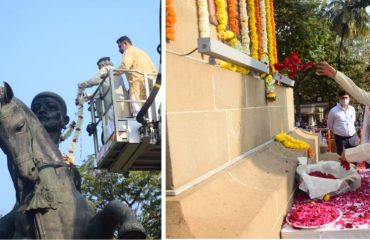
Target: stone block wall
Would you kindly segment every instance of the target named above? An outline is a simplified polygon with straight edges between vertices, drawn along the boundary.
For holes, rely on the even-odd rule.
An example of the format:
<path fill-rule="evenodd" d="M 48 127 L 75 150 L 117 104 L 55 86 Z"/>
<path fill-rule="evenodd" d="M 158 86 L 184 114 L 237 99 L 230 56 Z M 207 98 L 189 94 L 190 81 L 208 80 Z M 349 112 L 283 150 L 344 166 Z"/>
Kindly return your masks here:
<path fill-rule="evenodd" d="M 244 75 L 220 68 L 212 63 L 208 57 L 195 52 L 187 56 L 178 56 L 189 52 L 197 47 L 198 32 L 196 0 L 172 0 L 177 15 L 176 28 L 176 40 L 167 44 L 166 59 L 166 129 L 167 133 L 166 166 L 166 189 L 169 194 L 167 198 L 167 238 L 210 238 L 259 237 L 278 238 L 282 221 L 294 191 L 294 173 L 297 162 L 295 157 L 304 155 L 305 151 L 287 151 L 272 139 L 277 133 L 293 131 L 294 127 L 294 115 L 293 88 L 276 85 L 277 101 L 270 103 L 266 103 L 264 81 L 254 74 Z M 217 39 L 215 27 L 211 26 L 211 35 Z M 266 146 L 254 152 L 254 150 L 262 145 Z M 318 141 L 314 139 L 310 139 L 312 143 Z M 296 136 L 303 139 L 302 134 Z M 249 151 L 255 153 L 245 154 Z"/>

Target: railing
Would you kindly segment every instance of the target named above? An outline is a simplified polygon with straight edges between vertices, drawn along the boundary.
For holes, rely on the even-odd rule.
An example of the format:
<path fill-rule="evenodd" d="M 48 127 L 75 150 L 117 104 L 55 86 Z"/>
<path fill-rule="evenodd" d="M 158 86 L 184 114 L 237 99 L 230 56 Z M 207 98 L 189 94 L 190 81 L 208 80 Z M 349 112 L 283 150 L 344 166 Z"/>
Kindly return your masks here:
<path fill-rule="evenodd" d="M 117 132 L 117 127 L 120 121 L 129 120 L 134 121 L 136 119 L 131 116 L 117 115 L 117 110 L 123 108 L 118 104 L 126 103 L 127 108 L 129 104 L 138 103 L 145 103 L 150 93 L 152 86 L 154 85 L 157 73 L 146 73 L 136 70 L 124 70 L 111 68 L 108 74 L 101 82 L 91 97 L 90 101 L 91 121 L 96 127 L 101 125 L 102 133 L 102 143 L 103 145 L 111 138 L 113 134 Z M 127 73 L 135 73 L 143 76 L 146 95 L 146 100 L 130 100 L 128 95 L 127 97 L 121 100 L 115 90 L 116 85 L 114 81 L 115 74 L 121 75 Z M 155 104 L 153 104 L 146 117 L 148 121 L 158 121 L 159 118 Z M 100 146 L 97 132 L 94 133 L 94 146 L 96 154 L 100 151 Z M 124 93 L 125 86 L 122 86 L 123 92 Z M 138 132 L 134 134 L 140 135 L 140 133 Z"/>

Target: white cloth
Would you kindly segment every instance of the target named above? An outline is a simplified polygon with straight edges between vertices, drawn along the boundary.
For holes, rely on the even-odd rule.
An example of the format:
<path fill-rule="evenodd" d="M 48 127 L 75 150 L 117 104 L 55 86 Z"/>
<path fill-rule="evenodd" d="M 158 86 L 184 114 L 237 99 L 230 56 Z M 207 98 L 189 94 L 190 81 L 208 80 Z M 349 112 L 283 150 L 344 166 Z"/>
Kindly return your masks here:
<path fill-rule="evenodd" d="M 365 143 L 369 143 L 370 141 L 370 115 L 369 106 L 366 106 L 365 108 L 363 120 L 363 130 L 361 140 L 361 144 Z"/>
<path fill-rule="evenodd" d="M 347 149 L 345 151 L 346 160 L 349 162 L 357 162 L 368 161 L 366 162 L 370 163 L 370 143 L 363 143 L 365 144 L 360 144 L 359 146 Z"/>
<path fill-rule="evenodd" d="M 345 109 L 342 109 L 341 105 L 338 103 L 336 106 L 331 109 L 328 115 L 327 124 L 328 128 L 335 134 L 344 137 L 350 137 L 356 134 L 355 124 L 354 124 L 356 120 L 356 112 L 354 107 L 350 105 Z"/>

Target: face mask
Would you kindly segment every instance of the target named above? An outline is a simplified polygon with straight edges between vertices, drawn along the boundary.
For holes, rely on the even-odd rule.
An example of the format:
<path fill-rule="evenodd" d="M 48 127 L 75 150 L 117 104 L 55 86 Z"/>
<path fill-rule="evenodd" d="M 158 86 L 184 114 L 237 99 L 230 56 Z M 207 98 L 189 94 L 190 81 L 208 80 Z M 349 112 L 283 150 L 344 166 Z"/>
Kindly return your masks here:
<path fill-rule="evenodd" d="M 125 50 L 122 48 L 120 48 L 119 51 L 122 55 L 123 54 Z"/>
<path fill-rule="evenodd" d="M 348 99 L 340 99 L 340 103 L 342 106 L 346 106 L 349 105 L 350 100 Z"/>

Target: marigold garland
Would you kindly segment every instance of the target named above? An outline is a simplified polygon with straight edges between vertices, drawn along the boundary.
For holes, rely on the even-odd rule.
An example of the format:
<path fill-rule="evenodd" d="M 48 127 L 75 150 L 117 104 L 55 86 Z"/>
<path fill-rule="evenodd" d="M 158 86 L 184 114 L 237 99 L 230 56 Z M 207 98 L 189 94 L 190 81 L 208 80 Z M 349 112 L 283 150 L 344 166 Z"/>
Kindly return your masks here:
<path fill-rule="evenodd" d="M 276 38 L 276 26 L 275 22 L 274 7 L 274 0 L 270 0 L 271 19 L 271 23 L 273 36 L 273 46 L 274 62 L 277 63 L 278 61 L 277 47 Z"/>
<path fill-rule="evenodd" d="M 172 0 L 166 0 L 166 40 L 169 41 L 174 41 L 175 39 L 175 28 L 174 28 L 176 20 L 176 14 L 172 4 Z"/>
<path fill-rule="evenodd" d="M 226 4 L 225 0 L 215 0 L 216 8 L 216 14 L 218 23 L 217 27 L 217 31 L 219 36 L 222 41 L 226 41 L 231 39 L 234 37 L 234 33 L 232 31 L 228 30 L 227 31 L 228 18 L 226 8 Z"/>
<path fill-rule="evenodd" d="M 242 51 L 248 55 L 250 55 L 250 47 L 249 28 L 248 21 L 249 17 L 248 16 L 247 5 L 246 0 L 240 0 L 239 3 L 239 7 L 240 23 L 241 27 L 240 31 L 241 33 L 241 37 Z"/>
<path fill-rule="evenodd" d="M 230 29 L 234 34 L 235 37 L 237 37 L 239 33 L 239 25 L 237 15 L 237 8 L 235 0 L 227 0 L 228 4 L 229 23 Z"/>
<path fill-rule="evenodd" d="M 197 0 L 198 12 L 198 23 L 200 35 L 201 38 L 206 37 L 210 37 L 209 17 L 209 16 L 207 0 Z"/>
<path fill-rule="evenodd" d="M 307 143 L 301 140 L 296 139 L 292 137 L 285 133 L 280 133 L 275 136 L 275 140 L 281 142 L 285 147 L 289 148 L 302 150 L 306 150 L 310 148 L 310 145 Z"/>
<path fill-rule="evenodd" d="M 258 47 L 258 60 L 261 60 L 263 54 L 262 45 L 262 28 L 261 21 L 260 8 L 260 4 L 259 0 L 255 0 L 254 4 L 255 8 L 256 24 L 257 31 Z"/>
<path fill-rule="evenodd" d="M 243 67 L 236 65 L 235 65 L 231 63 L 220 60 L 219 59 L 218 64 L 221 68 L 229 69 L 228 70 L 240 73 L 246 75 L 250 73 L 250 70 L 244 67 Z"/>
<path fill-rule="evenodd" d="M 251 57 L 258 60 L 258 40 L 256 22 L 256 18 L 255 11 L 254 0 L 248 0 L 249 18 L 250 35 L 251 41 Z"/>
<path fill-rule="evenodd" d="M 272 20 L 273 16 L 271 14 L 271 9 L 270 0 L 266 0 L 266 23 L 268 42 L 268 49 L 269 63 L 272 71 L 275 72 L 275 68 L 274 66 L 276 62 L 275 63 L 274 48 L 273 40 L 275 34 L 272 29 Z"/>

